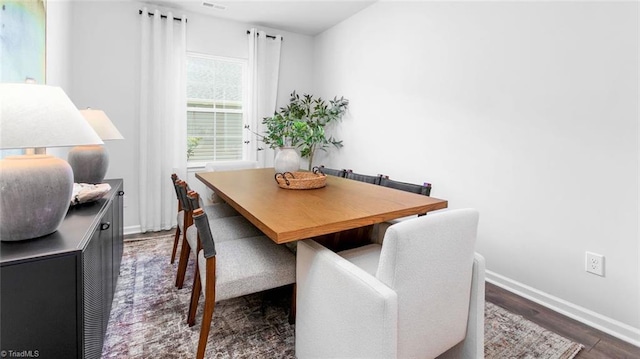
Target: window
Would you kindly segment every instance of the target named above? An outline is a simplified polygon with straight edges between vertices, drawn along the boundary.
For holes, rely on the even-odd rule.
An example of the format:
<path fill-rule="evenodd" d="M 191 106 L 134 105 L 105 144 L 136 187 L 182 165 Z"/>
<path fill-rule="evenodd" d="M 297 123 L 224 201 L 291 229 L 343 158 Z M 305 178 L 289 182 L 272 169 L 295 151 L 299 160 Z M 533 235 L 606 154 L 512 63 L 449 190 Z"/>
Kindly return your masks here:
<path fill-rule="evenodd" d="M 192 166 L 213 161 L 243 160 L 243 144 L 244 112 L 243 97 L 244 81 L 247 64 L 245 60 L 234 59 L 192 54 L 187 55 L 187 153 L 188 163 Z"/>

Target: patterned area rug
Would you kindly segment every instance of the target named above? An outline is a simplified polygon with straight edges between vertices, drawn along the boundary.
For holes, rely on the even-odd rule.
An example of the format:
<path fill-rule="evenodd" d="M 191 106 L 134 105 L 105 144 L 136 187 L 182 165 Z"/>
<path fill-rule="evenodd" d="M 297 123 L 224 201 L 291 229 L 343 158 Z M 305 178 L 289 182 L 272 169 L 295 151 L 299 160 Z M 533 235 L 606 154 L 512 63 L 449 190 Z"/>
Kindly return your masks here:
<path fill-rule="evenodd" d="M 188 358 L 195 357 L 202 315 L 202 297 L 196 319 L 196 325 L 188 328 L 186 321 L 193 269 L 189 267 L 183 289 L 178 290 L 174 285 L 177 264 L 168 264 L 174 236 L 158 236 L 125 242 L 121 272 L 116 291 L 103 349 L 103 358 Z M 288 324 L 288 309 L 291 295 L 290 290 L 286 288 L 219 302 L 216 306 L 206 353 L 206 358 L 294 358 L 294 326 Z M 571 359 L 581 350 L 582 346 L 547 330 L 500 307 L 487 302 L 485 317 L 485 358 L 548 358 Z"/>
<path fill-rule="evenodd" d="M 507 311 L 500 307 L 489 302 L 485 302 L 485 358 L 548 358 L 569 359 L 574 358 L 583 347 L 581 344 L 576 343 L 557 334 L 547 330 L 520 316 Z"/>

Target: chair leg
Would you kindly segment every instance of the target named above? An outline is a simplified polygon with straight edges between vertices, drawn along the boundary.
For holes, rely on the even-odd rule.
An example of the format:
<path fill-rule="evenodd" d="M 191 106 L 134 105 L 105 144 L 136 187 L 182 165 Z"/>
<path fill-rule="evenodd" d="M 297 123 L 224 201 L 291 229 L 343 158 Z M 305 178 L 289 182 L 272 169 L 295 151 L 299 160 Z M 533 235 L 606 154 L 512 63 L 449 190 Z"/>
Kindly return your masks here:
<path fill-rule="evenodd" d="M 289 324 L 293 325 L 294 323 L 295 325 L 296 315 L 296 306 L 297 286 L 295 282 L 292 286 L 292 296 L 290 309 L 289 316 Z"/>
<path fill-rule="evenodd" d="M 197 265 L 197 260 L 196 262 L 196 267 L 193 284 L 188 315 L 187 322 L 190 327 L 195 324 L 195 317 L 198 303 L 202 286 L 201 285 L 199 271 Z"/>
<path fill-rule="evenodd" d="M 212 318 L 215 306 L 215 256 L 206 261 L 207 268 L 206 275 L 205 301 L 203 319 L 202 321 L 196 359 L 203 359 L 205 354 L 207 341 L 209 334 Z"/>
<path fill-rule="evenodd" d="M 185 276 L 189 258 L 189 255 L 191 250 L 188 242 L 186 238 L 186 233 L 182 237 L 182 244 L 177 273 L 176 280 L 176 286 L 179 290 L 183 287 L 184 281 Z"/>
<path fill-rule="evenodd" d="M 173 246 L 171 259 L 170 263 L 172 264 L 175 262 L 176 252 L 177 254 L 177 249 L 180 237 L 180 227 L 178 226 L 176 226 L 176 232 L 174 238 L 174 242 Z"/>

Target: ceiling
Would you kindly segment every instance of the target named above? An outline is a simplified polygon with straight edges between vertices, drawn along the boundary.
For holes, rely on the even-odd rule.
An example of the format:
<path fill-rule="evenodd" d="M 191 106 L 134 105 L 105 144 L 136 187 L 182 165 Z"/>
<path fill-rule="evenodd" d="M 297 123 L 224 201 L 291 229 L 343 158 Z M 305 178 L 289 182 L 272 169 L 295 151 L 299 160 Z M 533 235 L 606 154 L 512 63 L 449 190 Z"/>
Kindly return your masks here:
<path fill-rule="evenodd" d="M 155 1 L 151 0 L 144 2 L 221 18 L 248 23 L 295 33 L 313 36 L 337 24 L 375 2 L 377 0 L 349 0 L 345 1 L 331 0 L 282 0 L 278 1 L 268 0 L 239 1 L 195 0 L 177 0 L 169 1 L 161 0 Z M 210 4 L 207 7 L 202 2 Z"/>

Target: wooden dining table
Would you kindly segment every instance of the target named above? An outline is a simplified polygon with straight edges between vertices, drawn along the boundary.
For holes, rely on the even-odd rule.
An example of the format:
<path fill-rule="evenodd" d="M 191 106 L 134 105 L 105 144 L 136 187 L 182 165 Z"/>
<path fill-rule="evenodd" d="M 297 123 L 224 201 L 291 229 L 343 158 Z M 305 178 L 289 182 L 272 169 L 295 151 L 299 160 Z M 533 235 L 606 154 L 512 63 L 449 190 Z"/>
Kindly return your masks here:
<path fill-rule="evenodd" d="M 295 241 L 368 226 L 399 218 L 447 208 L 448 204 L 446 200 L 415 194 L 377 185 L 334 176 L 326 176 L 326 186 L 315 189 L 282 189 L 274 179 L 275 172 L 274 168 L 260 168 L 243 170 L 195 173 L 197 178 L 257 227 L 271 239 L 278 244 Z"/>

